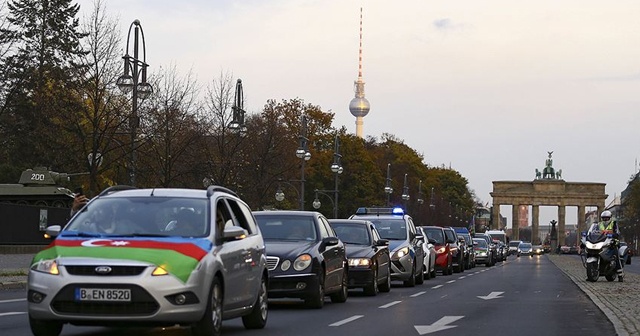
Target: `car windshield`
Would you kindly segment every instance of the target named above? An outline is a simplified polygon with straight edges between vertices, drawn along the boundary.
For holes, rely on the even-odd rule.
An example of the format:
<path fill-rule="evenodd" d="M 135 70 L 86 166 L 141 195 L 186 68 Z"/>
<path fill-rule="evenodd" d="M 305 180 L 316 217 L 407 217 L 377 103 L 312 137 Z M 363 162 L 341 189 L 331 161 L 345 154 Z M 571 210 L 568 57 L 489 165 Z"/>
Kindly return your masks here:
<path fill-rule="evenodd" d="M 263 236 L 265 240 L 288 240 L 295 241 L 302 240 L 315 241 L 317 238 L 316 228 L 313 217 L 293 215 L 291 216 L 277 216 L 269 215 L 261 216 L 257 215 L 256 218 Z"/>
<path fill-rule="evenodd" d="M 371 222 L 373 222 L 381 237 L 382 238 L 392 240 L 403 240 L 407 239 L 407 225 L 403 218 L 370 218 Z"/>
<path fill-rule="evenodd" d="M 107 197 L 105 198 L 98 198 L 88 204 L 71 220 L 62 233 L 64 235 L 129 236 L 208 236 L 210 228 L 208 224 L 208 200 L 204 199 L 169 197 L 135 197 L 127 198 Z"/>
<path fill-rule="evenodd" d="M 442 229 L 436 228 L 424 228 L 424 230 L 428 238 L 431 239 L 435 240 L 437 245 L 443 245 L 445 241 L 444 237 L 444 233 Z"/>
<path fill-rule="evenodd" d="M 509 247 L 518 247 L 520 243 L 520 241 L 512 241 L 509 243 Z"/>
<path fill-rule="evenodd" d="M 476 246 L 479 248 L 487 248 L 487 244 L 486 240 L 480 238 L 476 238 L 475 240 L 474 238 L 474 242 L 478 243 L 477 244 Z"/>
<path fill-rule="evenodd" d="M 331 225 L 340 240 L 342 240 L 344 243 L 358 245 L 372 245 L 370 237 L 366 226 L 362 225 L 345 224 L 337 223 L 332 223 Z"/>
<path fill-rule="evenodd" d="M 522 249 L 523 248 L 530 248 L 533 246 L 529 243 L 522 243 L 518 246 Z"/>

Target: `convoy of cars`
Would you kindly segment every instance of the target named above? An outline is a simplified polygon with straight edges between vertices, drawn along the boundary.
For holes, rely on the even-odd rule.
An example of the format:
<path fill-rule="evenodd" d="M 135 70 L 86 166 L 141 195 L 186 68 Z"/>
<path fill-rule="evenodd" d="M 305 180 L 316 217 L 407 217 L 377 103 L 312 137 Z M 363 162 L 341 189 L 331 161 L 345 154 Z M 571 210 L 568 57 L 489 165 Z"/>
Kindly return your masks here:
<path fill-rule="evenodd" d="M 367 296 L 390 291 L 392 281 L 400 281 L 410 287 L 436 276 L 436 270 L 447 276 L 483 264 L 490 267 L 495 264 L 500 243 L 485 233 L 472 236 L 466 228 L 415 225 L 411 217 L 399 208 L 361 208 L 348 219 L 328 219 L 317 211 L 252 211 L 232 190 L 212 185 L 205 190 L 158 188 L 150 189 L 116 186 L 107 189 L 95 197 L 64 226 L 50 226 L 46 233 L 55 238 L 53 243 L 34 257 L 28 279 L 28 309 L 30 326 L 35 336 L 59 335 L 65 323 L 84 325 L 181 325 L 190 327 L 194 335 L 220 335 L 223 320 L 241 317 L 246 329 L 265 328 L 268 314 L 268 299 L 289 298 L 301 299 L 309 308 L 323 308 L 325 296 L 337 303 L 347 302 L 349 289 L 362 289 Z M 521 243 L 517 254 L 526 253 Z"/>

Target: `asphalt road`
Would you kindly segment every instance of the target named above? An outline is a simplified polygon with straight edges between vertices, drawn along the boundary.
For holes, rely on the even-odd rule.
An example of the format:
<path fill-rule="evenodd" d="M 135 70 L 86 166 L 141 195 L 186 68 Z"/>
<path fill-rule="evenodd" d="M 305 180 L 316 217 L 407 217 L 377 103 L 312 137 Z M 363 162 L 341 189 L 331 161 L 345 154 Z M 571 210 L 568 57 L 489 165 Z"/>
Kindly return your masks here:
<path fill-rule="evenodd" d="M 323 310 L 306 309 L 296 300 L 270 300 L 268 324 L 264 330 L 244 330 L 240 319 L 228 320 L 223 322 L 223 335 L 306 335 L 310 336 L 331 335 L 464 335 L 486 336 L 505 335 L 532 336 L 547 335 L 616 335 L 613 325 L 594 303 L 560 270 L 544 256 L 512 258 L 491 268 L 482 266 L 449 276 L 439 276 L 411 289 L 395 284 L 390 293 L 382 293 L 375 297 L 364 296 L 358 291 L 351 291 L 348 301 L 342 304 L 334 304 L 327 300 Z M 0 335 L 31 335 L 28 324 L 24 290 L 6 290 L 0 292 Z M 116 329 L 80 327 L 65 325 L 62 335 L 123 335 L 125 331 Z M 136 329 L 130 335 L 190 335 L 189 330 L 184 328 Z"/>

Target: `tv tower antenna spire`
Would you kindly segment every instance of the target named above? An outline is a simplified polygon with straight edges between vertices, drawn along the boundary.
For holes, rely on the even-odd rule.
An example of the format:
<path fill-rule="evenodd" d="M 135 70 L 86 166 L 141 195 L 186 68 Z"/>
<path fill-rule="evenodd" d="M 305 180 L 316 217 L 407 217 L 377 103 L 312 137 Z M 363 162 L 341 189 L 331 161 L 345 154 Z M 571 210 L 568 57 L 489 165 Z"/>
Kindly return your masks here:
<path fill-rule="evenodd" d="M 362 8 L 360 8 L 359 44 L 358 79 L 354 82 L 355 90 L 355 96 L 351 101 L 349 105 L 349 109 L 352 115 L 356 117 L 356 136 L 363 138 L 363 118 L 369 113 L 370 105 L 368 101 L 365 97 L 364 88 L 364 82 L 362 74 L 362 58 L 363 53 L 362 42 L 363 38 L 362 17 Z"/>

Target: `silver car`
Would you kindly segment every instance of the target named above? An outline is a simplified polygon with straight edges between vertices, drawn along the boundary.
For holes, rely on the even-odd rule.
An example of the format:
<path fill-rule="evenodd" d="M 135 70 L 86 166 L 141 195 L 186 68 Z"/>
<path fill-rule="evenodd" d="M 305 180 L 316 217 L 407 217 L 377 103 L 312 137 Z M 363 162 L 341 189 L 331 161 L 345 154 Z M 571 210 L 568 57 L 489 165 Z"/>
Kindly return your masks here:
<path fill-rule="evenodd" d="M 136 189 L 131 187 L 115 186 L 107 189 L 95 197 L 62 228 L 58 226 L 49 227 L 47 233 L 56 238 L 49 246 L 34 257 L 28 276 L 28 310 L 30 326 L 34 335 L 59 335 L 65 323 L 79 325 L 122 326 L 148 325 L 157 326 L 178 325 L 190 326 L 195 335 L 220 335 L 222 319 L 241 317 L 246 328 L 264 328 L 267 320 L 267 288 L 268 276 L 263 238 L 249 207 L 230 190 L 212 185 L 206 190 L 174 189 Z"/>

